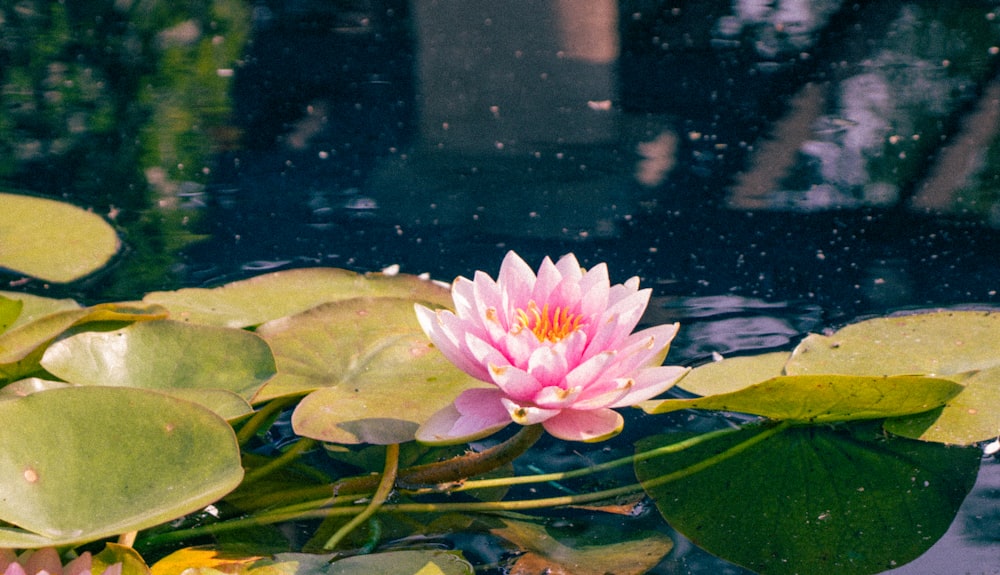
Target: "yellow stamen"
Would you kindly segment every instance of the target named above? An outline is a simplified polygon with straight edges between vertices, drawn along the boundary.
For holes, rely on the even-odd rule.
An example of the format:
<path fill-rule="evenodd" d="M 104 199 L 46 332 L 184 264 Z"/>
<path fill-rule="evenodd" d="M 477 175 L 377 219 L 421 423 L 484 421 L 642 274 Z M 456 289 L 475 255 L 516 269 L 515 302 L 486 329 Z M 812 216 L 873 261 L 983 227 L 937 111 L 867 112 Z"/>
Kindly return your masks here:
<path fill-rule="evenodd" d="M 551 308 L 547 302 L 540 311 L 538 307 L 533 301 L 528 304 L 528 310 L 520 309 L 516 310 L 518 320 L 516 328 L 526 328 L 531 330 L 539 341 L 558 342 L 578 329 L 581 325 L 583 319 L 580 315 L 572 313 L 569 309 L 562 307 Z"/>

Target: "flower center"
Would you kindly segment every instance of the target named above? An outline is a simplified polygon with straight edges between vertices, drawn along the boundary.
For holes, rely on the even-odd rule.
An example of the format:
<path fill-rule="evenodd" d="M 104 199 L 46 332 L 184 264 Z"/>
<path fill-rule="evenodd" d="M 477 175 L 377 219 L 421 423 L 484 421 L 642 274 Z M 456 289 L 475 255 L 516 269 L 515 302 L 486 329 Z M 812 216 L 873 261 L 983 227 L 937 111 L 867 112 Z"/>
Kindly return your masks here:
<path fill-rule="evenodd" d="M 539 341 L 558 342 L 579 328 L 583 319 L 581 315 L 573 313 L 567 308 L 561 307 L 552 308 L 546 303 L 540 310 L 533 300 L 526 309 L 517 309 L 517 327 L 526 328 L 532 331 Z"/>

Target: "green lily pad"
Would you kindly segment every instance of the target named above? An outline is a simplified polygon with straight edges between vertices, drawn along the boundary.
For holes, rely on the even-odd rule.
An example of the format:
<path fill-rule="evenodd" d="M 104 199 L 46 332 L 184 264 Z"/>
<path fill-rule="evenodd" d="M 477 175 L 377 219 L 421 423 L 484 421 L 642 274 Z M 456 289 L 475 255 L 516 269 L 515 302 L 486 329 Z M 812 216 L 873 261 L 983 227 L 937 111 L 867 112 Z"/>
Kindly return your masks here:
<path fill-rule="evenodd" d="M 1000 313 L 973 311 L 944 311 L 874 319 L 847 326 L 831 335 L 809 335 L 795 350 L 785 366 L 788 374 L 842 373 L 847 374 L 927 374 L 959 381 L 966 386 L 960 394 L 948 401 L 943 409 L 916 417 L 887 423 L 887 429 L 908 437 L 966 445 L 994 437 L 1000 432 L 1000 353 L 995 342 L 1000 341 Z"/>
<path fill-rule="evenodd" d="M 38 370 L 41 357 L 47 344 L 71 328 L 93 322 L 119 321 L 123 322 L 161 319 L 166 316 L 166 310 L 160 306 L 122 302 L 96 305 L 88 308 L 77 308 L 65 309 L 44 315 L 0 334 L 0 381 L 12 381 L 31 374 Z"/>
<path fill-rule="evenodd" d="M 440 409 L 450 404 L 462 390 L 485 385 L 459 370 L 437 352 L 419 326 L 410 300 L 393 298 L 359 298 L 325 304 L 302 313 L 263 324 L 256 331 L 270 344 L 275 356 L 278 373 L 256 395 L 254 403 L 282 396 L 308 394 L 299 404 L 293 414 L 293 428 L 300 435 L 334 443 L 399 443 L 412 440 L 418 427 Z"/>
<path fill-rule="evenodd" d="M 170 310 L 173 319 L 195 323 L 240 328 L 258 325 L 267 321 L 295 314 L 324 303 L 360 297 L 394 297 L 430 302 L 440 306 L 451 306 L 450 290 L 431 281 L 407 274 L 387 275 L 379 273 L 363 274 L 336 268 L 307 268 L 280 271 L 226 284 L 215 288 L 189 288 L 168 292 L 154 292 L 146 295 L 144 301 L 163 305 Z"/>
<path fill-rule="evenodd" d="M 72 387 L 72 385 L 65 382 L 48 380 L 34 377 L 19 380 L 11 383 L 0 389 L 0 399 L 13 399 L 46 390 Z"/>
<path fill-rule="evenodd" d="M 878 573 L 903 564 L 921 555 L 945 533 L 976 479 L 982 451 L 886 436 L 876 422 L 837 427 L 792 427 L 752 444 L 765 429 L 743 430 L 670 455 L 649 459 L 636 464 L 636 475 L 669 524 L 709 552 L 763 574 L 834 573 L 849 575 Z M 636 448 L 643 452 L 684 439 L 689 434 L 669 434 L 641 439 Z M 714 458 L 714 465 L 681 477 L 677 472 Z"/>
<path fill-rule="evenodd" d="M 828 373 L 867 375 L 923 374 L 938 376 L 958 374 L 1000 366 L 1000 356 L 996 344 L 1000 339 L 1000 313 L 973 311 L 947 311 L 878 318 L 849 325 L 830 335 L 809 335 L 794 350 L 785 367 L 789 375 Z"/>
<path fill-rule="evenodd" d="M 0 334 L 13 326 L 22 311 L 24 303 L 20 300 L 12 299 L 0 295 Z"/>
<path fill-rule="evenodd" d="M 698 366 L 677 383 L 677 387 L 702 396 L 713 395 L 735 391 L 783 374 L 783 368 L 790 355 L 788 352 L 773 352 L 754 356 L 743 356 L 728 358 Z"/>
<path fill-rule="evenodd" d="M 16 527 L 0 528 L 0 546 L 16 548 L 75 544 L 151 527 L 199 509 L 225 495 L 240 483 L 243 473 L 233 428 L 212 412 L 193 403 L 148 390 L 106 387 L 73 387 L 36 393 L 14 400 L 0 401 L 0 444 L 4 445 L 0 470 L 0 519 Z"/>
<path fill-rule="evenodd" d="M 47 281 L 62 283 L 70 282 L 85 276 L 101 268 L 117 253 L 120 243 L 115 230 L 98 215 L 65 203 L 37 197 L 0 193 L 0 250 L 0 266 Z"/>
<path fill-rule="evenodd" d="M 275 371 L 274 358 L 266 342 L 258 335 L 242 330 L 190 324 L 168 320 L 133 323 L 119 330 L 104 332 L 82 332 L 53 343 L 45 352 L 40 363 L 49 372 L 66 381 L 80 385 L 98 385 L 140 387 L 170 392 L 180 389 L 193 390 L 226 390 L 249 400 Z"/>
<path fill-rule="evenodd" d="M 141 556 L 136 550 L 130 547 L 113 543 L 107 543 L 104 550 L 92 556 L 92 573 L 102 573 L 109 567 L 118 563 L 122 564 L 121 575 L 150 575 L 150 570 Z"/>
<path fill-rule="evenodd" d="M 8 330 L 32 322 L 42 317 L 59 311 L 76 310 L 84 307 L 72 299 L 60 299 L 50 298 L 29 294 L 0 290 L 0 296 L 20 302 L 22 306 L 20 313 L 12 325 L 8 326 Z"/>
<path fill-rule="evenodd" d="M 963 386 L 950 380 L 915 376 L 901 376 L 883 377 L 839 375 L 805 375 L 801 376 L 779 376 L 732 392 L 691 399 L 672 399 L 645 402 L 640 406 L 648 413 L 664 413 L 685 409 L 702 409 L 748 413 L 796 423 L 824 423 L 892 417 L 924 412 L 940 406 L 963 390 Z"/>
<path fill-rule="evenodd" d="M 891 419 L 885 422 L 886 431 L 914 439 L 960 445 L 969 445 L 1000 436 L 1000 367 L 976 372 L 962 381 L 964 388 L 960 394 L 948 401 L 945 407 L 922 414 Z"/>

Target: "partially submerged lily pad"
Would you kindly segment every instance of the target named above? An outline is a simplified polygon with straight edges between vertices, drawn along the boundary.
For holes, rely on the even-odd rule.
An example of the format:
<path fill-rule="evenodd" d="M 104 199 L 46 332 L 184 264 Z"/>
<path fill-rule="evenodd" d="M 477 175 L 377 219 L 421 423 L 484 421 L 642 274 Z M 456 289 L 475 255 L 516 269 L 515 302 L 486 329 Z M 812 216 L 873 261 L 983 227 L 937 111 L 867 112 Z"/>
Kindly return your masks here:
<path fill-rule="evenodd" d="M 452 305 L 449 290 L 431 281 L 407 274 L 387 275 L 379 273 L 363 274 L 336 268 L 305 268 L 280 271 L 230 283 L 214 288 L 189 288 L 168 292 L 153 292 L 145 296 L 144 301 L 163 305 L 171 311 L 172 318 L 180 321 L 239 328 L 254 326 L 275 319 L 296 314 L 324 303 L 362 297 L 395 297 L 428 302 L 441 306 Z"/>
<path fill-rule="evenodd" d="M 256 330 L 272 346 L 279 372 L 257 393 L 254 403 L 282 396 L 310 394 L 300 402 L 293 415 L 293 426 L 298 434 L 333 443 L 397 443 L 412 440 L 418 427 L 440 409 L 450 404 L 462 390 L 485 385 L 456 368 L 434 349 L 418 324 L 411 300 L 394 298 L 357 298 L 323 305 L 299 314 L 266 323 Z"/>
<path fill-rule="evenodd" d="M 0 193 L 0 255 L 0 267 L 47 281 L 62 283 L 70 282 L 85 276 L 103 267 L 118 251 L 120 244 L 116 231 L 98 215 L 69 204 L 48 199 L 14 194 Z"/>

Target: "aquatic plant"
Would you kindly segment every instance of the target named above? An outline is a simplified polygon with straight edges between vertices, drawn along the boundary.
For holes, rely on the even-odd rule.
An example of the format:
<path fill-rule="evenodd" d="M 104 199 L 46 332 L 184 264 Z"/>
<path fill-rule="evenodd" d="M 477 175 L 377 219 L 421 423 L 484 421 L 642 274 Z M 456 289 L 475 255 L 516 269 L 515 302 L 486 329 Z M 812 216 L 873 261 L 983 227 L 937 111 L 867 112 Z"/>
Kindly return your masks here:
<path fill-rule="evenodd" d="M 683 367 L 661 366 L 678 325 L 655 326 L 631 335 L 649 302 L 650 290 L 638 290 L 639 278 L 611 287 L 606 265 L 600 264 L 584 272 L 572 253 L 554 263 L 546 257 L 537 274 L 513 251 L 505 257 L 496 281 L 479 271 L 472 281 L 460 276 L 451 287 L 456 311 L 415 306 L 422 327 L 440 351 L 458 367 L 476 379 L 494 384 L 495 388 L 465 390 L 434 420 L 433 429 L 417 436 L 426 440 L 467 440 L 494 432 L 513 421 L 523 425 L 540 424 L 551 434 L 564 440 L 599 441 L 620 433 L 625 420 L 611 408 L 630 406 L 663 393 L 688 371 Z"/>
<path fill-rule="evenodd" d="M 326 573 L 331 561 L 339 573 L 473 573 L 461 550 L 428 550 L 417 538 L 475 531 L 519 550 L 512 564 L 524 569 L 564 568 L 576 573 L 644 573 L 669 553 L 673 542 L 657 530 L 622 530 L 617 522 L 593 521 L 584 537 L 544 518 L 569 507 L 611 514 L 635 514 L 650 500 L 664 520 L 712 553 L 762 573 L 876 573 L 921 555 L 951 524 L 1000 428 L 1000 313 L 948 310 L 871 319 L 803 339 L 793 350 L 717 361 L 690 369 L 661 365 L 677 325 L 638 327 L 648 296 L 635 279 L 613 286 L 602 263 L 584 270 L 573 255 L 543 260 L 537 272 L 511 252 L 494 280 L 484 271 L 450 285 L 392 271 L 368 274 L 325 268 L 284 270 L 218 286 L 149 293 L 140 301 L 92 305 L 13 292 L 0 292 L 0 439 L 5 448 L 0 474 L 0 548 L 86 550 L 111 537 L 99 565 L 124 564 L 124 575 L 146 573 L 140 554 L 161 558 L 151 568 L 156 575 L 170 575 L 194 567 L 211 572 Z M 640 406 L 650 430 L 627 454 L 619 436 L 606 443 L 610 457 L 549 473 L 519 459 L 549 430 L 543 449 L 557 450 L 562 440 L 604 440 L 622 428 L 621 406 Z M 222 541 L 288 540 L 272 524 L 311 529 L 308 542 L 274 555 L 271 546 L 227 548 Z M 698 432 L 678 430 L 663 422 L 680 410 L 714 414 Z M 554 491 L 518 495 L 515 485 Z M 23 564 L 8 550 L 4 569 Z M 887 539 L 883 526 L 901 527 Z M 659 395 L 673 385 L 685 392 Z"/>

